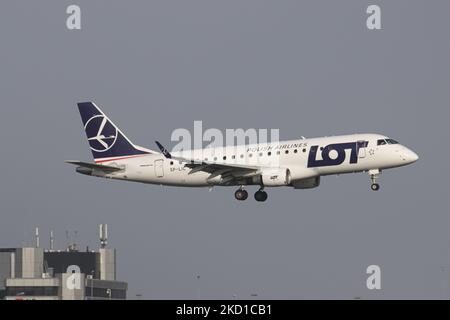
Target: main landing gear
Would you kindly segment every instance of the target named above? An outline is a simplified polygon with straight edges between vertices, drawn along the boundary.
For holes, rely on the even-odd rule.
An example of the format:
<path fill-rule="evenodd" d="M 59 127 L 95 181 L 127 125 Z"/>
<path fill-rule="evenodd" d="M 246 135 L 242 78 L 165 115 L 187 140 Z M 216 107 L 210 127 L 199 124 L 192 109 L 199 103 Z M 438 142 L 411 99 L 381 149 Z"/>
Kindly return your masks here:
<path fill-rule="evenodd" d="M 259 202 L 263 202 L 267 200 L 268 196 L 266 192 L 264 191 L 262 186 L 254 195 L 255 200 Z M 241 186 L 235 193 L 235 198 L 240 201 L 246 200 L 248 197 L 248 192 Z"/>
<path fill-rule="evenodd" d="M 245 190 L 244 190 L 242 186 L 235 192 L 235 198 L 238 200 L 242 201 L 247 199 L 248 197 L 248 192 Z"/>
<path fill-rule="evenodd" d="M 262 202 L 266 201 L 268 196 L 266 192 L 262 190 L 264 189 L 261 187 L 256 193 L 255 191 L 254 197 L 256 201 Z"/>
<path fill-rule="evenodd" d="M 372 185 L 371 183 L 371 188 L 373 191 L 377 191 L 380 189 L 380 185 L 376 182 L 378 178 L 381 173 L 382 172 L 378 169 L 373 169 L 375 170 L 369 170 L 369 174 L 371 179 Z"/>

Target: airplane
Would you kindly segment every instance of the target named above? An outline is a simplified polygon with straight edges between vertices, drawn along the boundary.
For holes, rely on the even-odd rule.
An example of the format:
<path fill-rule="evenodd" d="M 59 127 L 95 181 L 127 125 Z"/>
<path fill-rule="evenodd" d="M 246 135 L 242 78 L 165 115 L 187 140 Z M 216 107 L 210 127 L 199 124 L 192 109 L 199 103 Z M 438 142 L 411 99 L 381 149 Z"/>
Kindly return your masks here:
<path fill-rule="evenodd" d="M 361 172 L 367 172 L 370 177 L 372 190 L 376 191 L 381 188 L 377 182 L 382 170 L 408 165 L 417 161 L 419 157 L 415 152 L 387 136 L 378 134 L 355 134 L 301 139 L 267 143 L 190 150 L 189 152 L 169 152 L 160 142 L 156 141 L 159 152 L 133 144 L 125 135 L 94 102 L 81 102 L 78 106 L 91 151 L 94 159 L 94 163 L 70 160 L 66 162 L 77 166 L 76 172 L 90 176 L 160 185 L 190 187 L 239 186 L 234 195 L 236 199 L 242 201 L 247 199 L 248 193 L 245 187 L 251 185 L 260 186 L 254 195 L 255 200 L 261 202 L 266 201 L 268 196 L 264 189 L 268 187 L 290 187 L 296 189 L 307 189 L 319 187 L 322 176 Z"/>

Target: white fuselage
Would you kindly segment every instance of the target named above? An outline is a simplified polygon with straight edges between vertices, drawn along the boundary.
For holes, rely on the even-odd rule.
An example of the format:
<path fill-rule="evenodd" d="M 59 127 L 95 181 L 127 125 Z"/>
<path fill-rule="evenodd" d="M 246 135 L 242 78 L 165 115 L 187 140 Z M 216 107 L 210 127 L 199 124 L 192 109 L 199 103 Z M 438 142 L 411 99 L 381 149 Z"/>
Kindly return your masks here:
<path fill-rule="evenodd" d="M 219 173 L 212 174 L 204 171 L 194 171 L 186 166 L 184 162 L 168 158 L 161 154 L 142 155 L 129 157 L 125 159 L 114 159 L 102 161 L 101 164 L 120 167 L 124 170 L 108 174 L 94 170 L 91 175 L 109 178 L 153 184 L 190 187 L 201 187 L 219 185 L 233 185 L 264 184 L 270 186 L 291 185 L 297 181 L 305 181 L 319 176 L 374 170 L 382 170 L 407 165 L 417 160 L 418 156 L 408 148 L 398 143 L 378 145 L 377 141 L 388 137 L 377 134 L 354 134 L 346 135 L 294 140 L 263 144 L 201 149 L 172 154 L 174 158 L 178 155 L 195 159 L 200 162 L 205 161 L 219 164 L 252 166 L 261 168 L 261 172 L 269 172 L 273 170 L 287 170 L 289 178 L 285 184 L 272 184 L 256 179 L 254 174 L 249 178 L 229 183 L 224 180 Z"/>

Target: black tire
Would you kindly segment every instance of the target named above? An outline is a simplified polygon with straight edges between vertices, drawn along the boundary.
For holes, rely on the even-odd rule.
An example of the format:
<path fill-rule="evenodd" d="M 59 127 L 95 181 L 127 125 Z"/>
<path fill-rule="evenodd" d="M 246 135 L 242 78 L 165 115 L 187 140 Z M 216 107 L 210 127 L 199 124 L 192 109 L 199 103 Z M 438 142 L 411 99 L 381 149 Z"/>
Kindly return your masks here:
<path fill-rule="evenodd" d="M 374 191 L 378 191 L 380 188 L 379 184 L 375 183 L 374 182 L 371 186 L 371 189 Z"/>
<path fill-rule="evenodd" d="M 235 198 L 240 201 L 243 201 L 247 199 L 248 197 L 248 192 L 245 190 L 238 189 L 235 193 Z"/>
<path fill-rule="evenodd" d="M 264 191 L 257 191 L 254 196 L 255 200 L 259 202 L 263 202 L 267 200 L 268 196 L 268 194 Z"/>

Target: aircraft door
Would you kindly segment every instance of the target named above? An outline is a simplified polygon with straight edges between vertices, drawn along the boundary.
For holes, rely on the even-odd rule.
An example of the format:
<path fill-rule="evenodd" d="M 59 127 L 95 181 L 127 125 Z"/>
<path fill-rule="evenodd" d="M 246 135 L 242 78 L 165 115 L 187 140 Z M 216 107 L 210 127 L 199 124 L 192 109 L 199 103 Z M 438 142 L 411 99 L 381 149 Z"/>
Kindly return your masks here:
<path fill-rule="evenodd" d="M 357 141 L 358 155 L 359 158 L 365 158 L 366 156 L 366 142 L 364 141 Z"/>
<path fill-rule="evenodd" d="M 155 176 L 159 178 L 163 177 L 164 175 L 164 169 L 163 164 L 164 166 L 164 160 L 162 159 L 158 159 L 160 160 L 155 160 L 154 163 Z"/>

